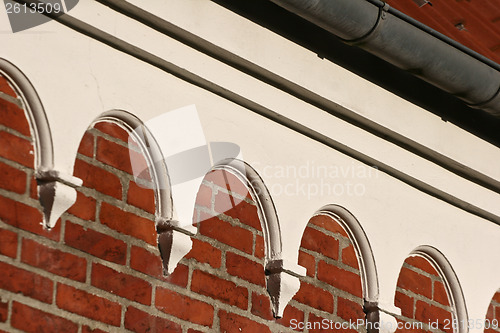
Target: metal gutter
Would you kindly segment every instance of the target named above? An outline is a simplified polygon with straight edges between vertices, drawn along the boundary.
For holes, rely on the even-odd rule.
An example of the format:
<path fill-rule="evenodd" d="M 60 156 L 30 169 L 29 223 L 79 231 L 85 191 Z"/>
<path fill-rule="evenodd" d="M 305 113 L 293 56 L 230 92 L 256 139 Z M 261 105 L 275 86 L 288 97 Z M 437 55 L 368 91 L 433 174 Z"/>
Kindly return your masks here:
<path fill-rule="evenodd" d="M 97 0 L 97 1 L 126 16 L 142 23 L 159 32 L 177 40 L 232 67 L 260 80 L 301 100 L 327 112 L 349 123 L 415 154 L 438 165 L 455 174 L 490 190 L 500 194 L 500 182 L 461 163 L 423 145 L 373 121 L 347 109 L 324 97 L 268 70 L 183 29 L 143 9 L 123 0 Z"/>
<path fill-rule="evenodd" d="M 410 72 L 427 82 L 465 101 L 469 106 L 482 109 L 496 117 L 500 117 L 500 70 L 498 65 L 446 37 L 414 20 L 379 0 L 270 0 L 278 5 L 339 37 L 346 43 L 357 46 L 385 60 L 399 68 Z"/>
<path fill-rule="evenodd" d="M 212 82 L 149 52 L 114 36 L 91 25 L 66 14 L 60 16 L 45 12 L 44 15 L 53 19 L 63 25 L 86 36 L 102 43 L 116 50 L 129 55 L 176 77 L 243 107 L 251 111 L 322 144 L 378 170 L 420 191 L 476 216 L 500 225 L 500 216 L 497 215 L 450 194 L 369 156 L 347 146 L 327 136 L 261 105 Z M 14 0 L 19 3 L 33 4 L 42 3 L 37 0 Z"/>
<path fill-rule="evenodd" d="M 494 61 L 482 55 L 458 42 L 439 32 L 403 13 L 392 7 L 389 7 L 387 11 L 392 14 L 401 19 L 421 30 L 439 39 L 444 42 L 484 63 L 500 72 L 500 65 Z M 380 0 L 365 0 L 379 7 L 384 7 L 385 3 Z"/>

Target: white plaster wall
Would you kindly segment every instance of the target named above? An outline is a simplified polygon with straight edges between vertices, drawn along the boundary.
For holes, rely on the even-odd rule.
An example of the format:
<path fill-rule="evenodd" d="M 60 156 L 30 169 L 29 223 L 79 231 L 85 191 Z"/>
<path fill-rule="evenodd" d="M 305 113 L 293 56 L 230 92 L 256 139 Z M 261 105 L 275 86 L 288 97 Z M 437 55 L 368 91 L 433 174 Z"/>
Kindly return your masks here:
<path fill-rule="evenodd" d="M 210 1 L 188 0 L 183 1 L 175 0 L 156 1 L 132 0 L 130 2 L 147 10 L 169 21 L 230 51 L 336 102 L 345 107 L 410 138 L 495 178 L 500 180 L 500 170 L 498 166 L 499 152 L 494 146 L 482 144 L 482 140 L 477 138 L 449 123 L 444 123 L 439 117 L 423 111 L 416 105 L 409 106 L 407 102 L 397 96 L 387 97 L 393 94 L 366 81 L 326 60 L 322 60 L 314 53 L 288 41 Z M 458 144 L 452 144 L 452 139 L 460 138 Z M 354 90 L 363 94 L 352 94 Z M 423 124 L 416 127 L 415 123 Z"/>
<path fill-rule="evenodd" d="M 208 141 L 231 141 L 241 146 L 244 157 L 260 174 L 273 195 L 282 231 L 284 258 L 295 264 L 303 228 L 314 212 L 326 204 L 334 203 L 345 207 L 359 220 L 371 243 L 379 276 L 381 306 L 391 312 L 398 274 L 405 257 L 419 245 L 431 245 L 443 252 L 453 266 L 463 289 L 471 319 L 483 319 L 491 297 L 500 284 L 500 241 L 500 227 L 429 196 L 381 172 L 365 177 L 351 176 L 352 170 L 367 170 L 361 163 L 210 93 L 53 22 L 22 33 L 10 34 L 4 11 L 0 13 L 0 33 L 1 56 L 17 65 L 33 83 L 44 105 L 53 136 L 56 169 L 71 174 L 76 153 L 81 137 L 91 122 L 103 112 L 112 109 L 125 109 L 145 121 L 170 110 L 192 104 L 197 107 Z M 500 170 L 494 165 L 500 159 L 500 151 L 489 144 L 433 116 L 417 107 L 331 63 L 324 61 L 307 51 L 209 2 L 185 0 L 137 2 L 151 11 L 324 96 L 495 178 L 500 179 Z M 71 14 L 104 30 L 209 80 L 432 185 L 496 214 L 500 214 L 497 194 L 481 188 L 403 150 L 233 69 L 93 2 L 82 1 Z M 335 195 L 296 191 L 279 195 L 276 190 L 298 182 L 302 184 L 315 184 L 346 189 L 347 183 L 358 184 L 364 193 L 356 195 Z M 282 177 L 276 174 L 283 167 L 312 170 L 315 166 L 329 166 L 348 173 L 348 177 Z"/>

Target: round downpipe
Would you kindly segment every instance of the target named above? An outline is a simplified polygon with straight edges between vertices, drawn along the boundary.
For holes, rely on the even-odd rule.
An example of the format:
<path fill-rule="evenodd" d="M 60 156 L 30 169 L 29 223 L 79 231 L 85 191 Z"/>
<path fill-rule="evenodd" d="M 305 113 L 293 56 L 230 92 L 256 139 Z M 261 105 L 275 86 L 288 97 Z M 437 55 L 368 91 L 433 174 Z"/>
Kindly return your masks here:
<path fill-rule="evenodd" d="M 500 72 L 491 66 L 460 50 L 403 19 L 405 15 L 401 13 L 394 15 L 396 11 L 383 2 L 359 0 L 270 0 L 278 5 L 295 14 L 302 17 L 337 36 L 345 42 L 360 47 L 373 54 L 406 71 L 410 72 L 431 84 L 465 101 L 469 106 L 482 109 L 496 116 L 500 116 Z"/>

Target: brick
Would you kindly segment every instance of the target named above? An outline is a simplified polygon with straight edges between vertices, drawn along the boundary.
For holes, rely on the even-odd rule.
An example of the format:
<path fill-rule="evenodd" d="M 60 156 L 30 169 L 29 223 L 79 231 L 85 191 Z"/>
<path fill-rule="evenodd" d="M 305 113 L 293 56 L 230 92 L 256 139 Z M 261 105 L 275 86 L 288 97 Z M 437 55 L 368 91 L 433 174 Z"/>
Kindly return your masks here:
<path fill-rule="evenodd" d="M 109 135 L 124 142 L 128 142 L 129 134 L 125 129 L 116 124 L 111 122 L 102 121 L 100 122 L 99 122 L 94 125 L 94 129 L 95 129 L 101 132 Z"/>
<path fill-rule="evenodd" d="M 208 243 L 192 237 L 192 243 L 193 241 L 192 247 L 189 253 L 185 257 L 189 259 L 192 258 L 201 263 L 206 263 L 215 268 L 219 268 L 221 265 L 221 250 L 214 247 Z"/>
<path fill-rule="evenodd" d="M 318 264 L 318 270 L 317 275 L 318 279 L 329 284 L 338 289 L 343 290 L 355 296 L 362 297 L 362 293 L 361 280 L 360 276 L 356 274 L 349 271 L 344 270 L 338 267 L 328 264 L 321 260 Z"/>
<path fill-rule="evenodd" d="M 271 304 L 269 295 L 265 294 L 259 294 L 255 292 L 252 292 L 251 313 L 257 316 L 266 320 L 272 320 L 273 316 Z"/>
<path fill-rule="evenodd" d="M 204 181 L 211 182 L 215 185 L 237 194 L 244 197 L 251 199 L 251 196 L 247 188 L 243 182 L 230 172 L 223 170 L 215 170 L 210 172 L 205 176 Z"/>
<path fill-rule="evenodd" d="M 251 283 L 262 286 L 265 286 L 265 274 L 263 265 L 239 255 L 235 254 L 231 252 L 226 252 L 226 271 L 231 275 L 236 276 Z"/>
<path fill-rule="evenodd" d="M 157 236 L 154 221 L 140 217 L 132 213 L 124 211 L 103 201 L 101 207 L 100 216 L 100 222 L 105 225 L 123 234 L 131 236 L 144 241 L 155 246 L 157 245 Z"/>
<path fill-rule="evenodd" d="M 10 166 L 4 163 L 0 162 L 0 188 L 13 192 L 20 194 L 26 193 L 27 174 L 23 171 L 16 168 Z"/>
<path fill-rule="evenodd" d="M 307 332 L 315 333 L 324 332 L 332 332 L 331 328 L 323 326 L 323 321 L 328 318 L 317 316 L 312 313 L 310 313 L 308 319 L 308 320 L 305 324 L 306 329 L 307 327 Z M 338 330 L 343 333 L 352 332 L 356 332 L 356 331 L 345 329 Z"/>
<path fill-rule="evenodd" d="M 32 143 L 28 140 L 19 137 L 4 131 L 0 131 L 0 142 L 2 143 L 0 146 L 0 156 L 23 165 L 24 166 L 31 168 L 34 166 L 34 151 Z"/>
<path fill-rule="evenodd" d="M 491 304 L 488 306 L 487 313 L 485 319 L 490 321 L 490 322 L 495 319 L 495 308 L 494 304 L 489 303 Z"/>
<path fill-rule="evenodd" d="M 133 176 L 136 178 L 141 179 L 152 182 L 152 179 L 148 164 L 143 153 L 138 152 L 131 149 L 129 149 L 130 160 L 132 164 L 133 168 Z"/>
<path fill-rule="evenodd" d="M 105 139 L 102 137 L 97 137 L 97 142 L 96 159 L 103 163 L 130 174 L 132 174 L 132 170 L 131 157 L 129 153 L 129 149 L 126 147 L 110 141 Z"/>
<path fill-rule="evenodd" d="M 53 282 L 49 279 L 28 271 L 12 266 L 6 263 L 0 262 L 0 272 L 2 272 L 2 277 L 0 280 L 0 288 L 15 293 L 20 293 L 28 297 L 33 298 L 45 303 L 52 303 Z"/>
<path fill-rule="evenodd" d="M 191 290 L 197 293 L 219 300 L 224 303 L 238 307 L 244 310 L 248 308 L 248 292 L 246 288 L 238 286 L 233 282 L 224 280 L 208 273 L 197 270 L 195 270 L 192 275 Z"/>
<path fill-rule="evenodd" d="M 82 329 L 82 333 L 107 333 L 107 332 L 96 328 L 94 329 L 90 328 L 92 327 L 87 326 L 83 326 Z"/>
<path fill-rule="evenodd" d="M 452 316 L 450 312 L 436 306 L 427 303 L 417 299 L 415 311 L 415 319 L 424 323 L 433 322 L 438 321 L 438 328 L 443 331 L 448 332 L 453 332 L 452 325 L 449 324 L 452 320 Z M 449 329 L 445 329 L 445 324 L 448 324 L 447 327 Z"/>
<path fill-rule="evenodd" d="M 265 256 L 265 244 L 263 236 L 257 235 L 255 237 L 255 242 L 254 255 L 256 258 L 263 259 Z"/>
<path fill-rule="evenodd" d="M 450 304 L 446 290 L 443 283 L 439 281 L 434 281 L 434 291 L 433 300 L 434 300 L 439 303 L 446 306 L 450 306 Z"/>
<path fill-rule="evenodd" d="M 303 251 L 299 250 L 298 263 L 300 265 L 306 268 L 306 275 L 314 278 L 316 269 L 316 264 L 315 257 Z"/>
<path fill-rule="evenodd" d="M 0 98 L 0 124 L 10 128 L 26 136 L 31 136 L 30 126 L 24 111 L 16 105 L 5 100 Z"/>
<path fill-rule="evenodd" d="M 348 236 L 344 229 L 334 219 L 328 216 L 324 215 L 317 215 L 310 219 L 309 223 L 313 224 L 324 229 L 342 236 L 348 238 Z"/>
<path fill-rule="evenodd" d="M 17 254 L 18 237 L 17 233 L 4 229 L 0 228 L 0 254 L 3 255 L 13 258 L 16 258 Z"/>
<path fill-rule="evenodd" d="M 349 246 L 342 249 L 342 263 L 343 263 L 353 268 L 358 269 L 359 269 L 358 260 L 357 256 L 355 252 L 354 247 L 351 243 Z"/>
<path fill-rule="evenodd" d="M 201 234 L 217 240 L 225 244 L 240 250 L 249 254 L 252 254 L 253 248 L 253 234 L 248 230 L 238 227 L 214 217 L 201 222 L 199 226 L 199 233 Z"/>
<path fill-rule="evenodd" d="M 302 281 L 300 287 L 300 288 L 293 298 L 296 301 L 309 306 L 318 310 L 325 311 L 333 314 L 333 295 L 330 293 L 322 289 L 309 284 Z"/>
<path fill-rule="evenodd" d="M 87 293 L 86 291 L 80 290 L 70 286 L 62 284 L 58 284 L 57 289 L 56 303 L 59 308 L 95 320 L 115 326 L 120 326 L 121 316 L 121 306 L 118 304 L 101 297 Z"/>
<path fill-rule="evenodd" d="M 30 180 L 30 187 L 29 189 L 30 197 L 38 200 L 38 185 L 35 177 L 33 175 Z"/>
<path fill-rule="evenodd" d="M 404 317 L 410 318 L 414 318 L 414 299 L 411 297 L 398 291 L 396 291 L 395 298 L 395 306 L 401 309 L 401 312 Z"/>
<path fill-rule="evenodd" d="M 495 301 L 495 302 L 500 304 L 500 290 L 498 291 L 497 291 L 493 297 L 493 301 Z"/>
<path fill-rule="evenodd" d="M 218 215 L 211 213 L 207 213 L 196 208 L 195 209 L 193 216 L 193 221 L 192 225 L 196 227 L 197 227 L 199 223 L 209 219 L 213 218 Z"/>
<path fill-rule="evenodd" d="M 94 198 L 86 196 L 82 192 L 77 192 L 77 198 L 75 203 L 68 209 L 68 213 L 72 215 L 88 221 L 95 221 L 96 211 L 96 201 Z"/>
<path fill-rule="evenodd" d="M 199 189 L 197 194 L 196 201 L 196 205 L 205 207 L 209 209 L 211 209 L 212 205 L 212 190 L 211 188 L 207 186 L 202 184 Z"/>
<path fill-rule="evenodd" d="M 139 278 L 123 273 L 117 271 L 103 265 L 94 263 L 92 266 L 91 280 L 91 284 L 96 287 L 114 294 L 145 305 L 150 305 L 152 296 L 152 288 L 151 284 Z"/>
<path fill-rule="evenodd" d="M 5 77 L 1 76 L 0 77 L 0 91 L 15 98 L 17 98 L 18 97 L 9 82 Z"/>
<path fill-rule="evenodd" d="M 160 333 L 175 333 L 183 331 L 180 325 L 166 319 L 160 317 L 154 316 L 130 306 L 127 310 L 125 314 L 125 328 L 134 332 L 141 333 L 147 333 L 151 332 Z"/>
<path fill-rule="evenodd" d="M 188 280 L 189 274 L 189 267 L 185 265 L 179 264 L 177 266 L 172 273 L 165 278 L 166 283 L 167 282 L 184 288 L 187 287 Z"/>
<path fill-rule="evenodd" d="M 29 239 L 23 239 L 21 254 L 21 261 L 31 266 L 37 267 L 54 274 L 81 282 L 85 282 L 86 278 L 86 271 L 87 263 L 86 259 L 77 256 L 72 254 L 48 247 Z"/>
<path fill-rule="evenodd" d="M 271 332 L 267 325 L 258 323 L 253 321 L 249 319 L 235 314 L 220 310 L 219 312 L 220 332 L 225 333 L 251 333 L 260 332 L 258 333 L 267 332 Z"/>
<path fill-rule="evenodd" d="M 152 214 L 156 213 L 155 212 L 155 202 L 154 191 L 151 189 L 144 188 L 136 184 L 134 181 L 129 182 L 129 187 L 127 195 L 127 203 L 144 210 Z"/>
<path fill-rule="evenodd" d="M 9 304 L 8 302 L 4 302 L 0 301 L 0 322 L 6 322 L 8 317 L 8 308 Z"/>
<path fill-rule="evenodd" d="M 410 257 L 406 258 L 405 263 L 412 266 L 420 269 L 430 274 L 435 276 L 439 276 L 438 272 L 436 270 L 428 260 L 418 256 L 412 256 L 414 257 Z"/>
<path fill-rule="evenodd" d="M 83 180 L 83 186 L 97 191 L 103 194 L 111 196 L 118 199 L 122 199 L 122 186 L 120 180 L 116 175 L 101 168 L 90 164 L 79 159 L 76 159 L 74 169 L 74 176 Z"/>
<path fill-rule="evenodd" d="M 136 136 L 131 134 L 133 133 L 129 133 L 128 142 L 128 146 L 129 148 L 137 151 L 141 150 L 141 146 L 138 141 L 135 137 Z M 137 134 L 141 136 L 141 140 L 143 140 L 143 133 L 139 133 Z"/>
<path fill-rule="evenodd" d="M 78 153 L 84 155 L 88 157 L 93 158 L 94 154 L 94 135 L 90 132 L 87 131 L 82 138 L 78 149 Z"/>
<path fill-rule="evenodd" d="M 136 246 L 132 246 L 131 250 L 130 267 L 135 270 L 156 278 L 163 278 L 163 266 L 161 258 L 159 253 L 153 253 L 145 249 Z"/>
<path fill-rule="evenodd" d="M 82 227 L 76 224 L 71 223 L 68 221 L 66 222 L 65 241 L 67 245 L 99 258 L 119 264 L 125 264 L 126 258 L 126 252 L 127 246 L 123 241 L 115 239 L 107 235 L 95 231 L 91 229 L 86 230 Z"/>
<path fill-rule="evenodd" d="M 283 317 L 277 320 L 276 322 L 286 327 L 291 327 L 292 321 L 293 319 L 295 324 L 300 322 L 303 323 L 305 318 L 304 312 L 290 305 L 287 305 L 283 313 Z M 303 331 L 297 327 L 294 331 Z"/>
<path fill-rule="evenodd" d="M 306 249 L 322 254 L 332 259 L 337 260 L 339 252 L 339 244 L 338 240 L 332 237 L 327 235 L 322 232 L 312 228 L 307 227 L 304 232 L 302 237 L 301 246 Z"/>
<path fill-rule="evenodd" d="M 337 315 L 345 320 L 355 322 L 359 319 L 365 319 L 365 314 L 363 311 L 363 305 L 341 297 L 338 297 L 337 302 Z"/>
<path fill-rule="evenodd" d="M 421 295 L 427 298 L 432 299 L 432 281 L 429 277 L 422 275 L 407 268 L 403 267 L 400 272 L 399 278 L 397 284 L 397 286 L 403 289 L 411 291 L 419 295 Z"/>
<path fill-rule="evenodd" d="M 31 207 L 24 204 L 2 196 L 0 196 L 0 218 L 2 221 L 15 227 L 50 239 L 56 241 L 58 241 L 60 237 L 60 223 L 56 224 L 56 226 L 50 230 L 45 229 L 42 224 L 42 213 L 36 208 Z"/>
<path fill-rule="evenodd" d="M 256 206 L 245 201 L 240 200 L 233 197 L 223 192 L 219 192 L 215 198 L 215 212 L 222 214 L 238 219 L 242 223 L 247 225 L 257 230 L 262 231 L 261 224 Z"/>
<path fill-rule="evenodd" d="M 13 327 L 25 332 L 42 333 L 65 332 L 78 332 L 78 325 L 66 319 L 31 307 L 17 302 L 13 302 L 12 315 L 11 323 Z"/>
<path fill-rule="evenodd" d="M 180 319 L 201 325 L 211 327 L 213 322 L 214 309 L 212 305 L 206 303 L 177 293 L 168 289 L 157 287 L 156 292 L 156 307 L 163 312 L 174 316 Z"/>

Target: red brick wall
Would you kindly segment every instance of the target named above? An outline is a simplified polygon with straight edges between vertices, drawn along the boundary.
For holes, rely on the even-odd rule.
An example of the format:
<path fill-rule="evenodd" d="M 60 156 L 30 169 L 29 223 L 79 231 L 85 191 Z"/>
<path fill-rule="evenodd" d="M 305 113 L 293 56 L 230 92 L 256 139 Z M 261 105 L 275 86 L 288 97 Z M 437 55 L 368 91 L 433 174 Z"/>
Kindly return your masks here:
<path fill-rule="evenodd" d="M 500 288 L 495 294 L 492 299 L 489 307 L 487 313 L 485 320 L 485 333 L 496 333 L 500 332 Z"/>
<path fill-rule="evenodd" d="M 443 278 L 428 260 L 419 256 L 411 256 L 406 259 L 400 272 L 395 298 L 395 305 L 401 309 L 402 315 L 397 320 L 402 323 L 417 322 L 422 323 L 422 330 L 417 330 L 422 332 L 429 331 L 434 328 L 444 332 L 453 332 L 452 323 L 452 310 L 449 297 L 445 288 Z M 399 332 L 416 331 L 415 329 L 412 330 L 400 329 Z M 430 322 L 434 327 L 429 326 Z"/>
<path fill-rule="evenodd" d="M 317 328 L 322 319 L 335 322 L 345 322 L 363 319 L 363 294 L 358 261 L 352 242 L 339 224 L 329 216 L 319 214 L 309 221 L 303 234 L 298 263 L 307 269 L 307 275 L 300 279 L 300 289 L 287 306 L 282 319 L 274 319 L 266 287 L 264 239 L 255 202 L 245 185 L 230 173 L 218 170 L 206 175 L 197 197 L 194 218 L 198 231 L 192 238 L 193 247 L 170 276 L 164 277 L 154 220 L 155 200 L 153 191 L 142 186 L 150 181 L 146 171 L 136 183 L 131 173 L 130 151 L 138 161 L 142 156 L 136 145 L 128 148 L 128 133 L 115 123 L 98 122 L 82 136 L 73 174 L 83 180 L 83 186 L 78 189 L 77 201 L 61 218 L 53 230 L 47 231 L 42 226 L 41 208 L 37 199 L 32 140 L 24 111 L 16 100 L 17 96 L 4 78 L 0 78 L 0 120 L 0 293 L 0 332 L 17 330 L 27 332 L 233 332 L 289 332 L 300 322 L 309 322 L 303 332 L 333 331 Z M 396 303 L 403 311 L 402 321 L 447 318 L 450 310 L 448 298 L 442 289 L 442 279 L 424 259 L 410 257 L 404 264 L 398 283 Z M 498 295 L 488 315 L 498 316 Z M 363 326 L 341 331 L 364 331 Z"/>
<path fill-rule="evenodd" d="M 294 313 L 298 311 L 311 328 L 308 332 L 332 332 L 331 326 L 327 326 L 328 330 L 318 326 L 324 319 L 340 323 L 355 322 L 366 319 L 363 310 L 363 294 L 357 256 L 352 243 L 343 229 L 337 222 L 327 215 L 317 215 L 310 220 L 304 232 L 299 253 L 299 264 L 307 268 L 307 276 L 301 279 L 301 287 L 285 310 L 283 321 L 289 321 Z M 363 331 L 363 326 L 356 327 L 358 331 Z"/>
<path fill-rule="evenodd" d="M 129 159 L 128 133 L 116 124 L 101 122 L 96 124 L 83 135 L 73 173 L 84 181 L 78 190 L 77 202 L 61 217 L 53 231 L 44 230 L 40 223 L 42 218 L 33 175 L 33 152 L 29 128 L 23 110 L 1 98 L 2 144 L 0 151 L 1 190 L 0 195 L 0 255 L 2 300 L 0 304 L 0 329 L 8 331 L 12 328 L 29 332 L 69 332 L 112 331 L 157 332 L 241 331 L 248 332 L 285 331 L 290 319 L 311 320 L 315 318 L 358 315 L 361 307 L 349 300 L 360 301 L 360 286 L 343 285 L 329 275 L 333 271 L 355 277 L 357 264 L 347 240 L 321 217 L 314 217 L 304 236 L 301 263 L 313 265 L 294 299 L 285 311 L 285 318 L 276 321 L 272 316 L 270 299 L 267 293 L 264 266 L 264 241 L 256 206 L 246 187 L 232 174 L 221 171 L 211 172 L 205 177 L 198 196 L 195 217 L 199 222 L 197 235 L 193 237 L 193 247 L 170 276 L 164 278 L 154 222 L 154 192 L 135 183 Z M 1 86 L 12 96 L 16 96 L 4 79 Z M 312 246 L 316 236 L 323 239 L 318 247 Z M 347 288 L 348 292 L 334 294 L 340 288 Z"/>
<path fill-rule="evenodd" d="M 288 331 L 291 319 L 315 321 L 325 318 L 336 320 L 363 316 L 359 278 L 356 256 L 344 232 L 324 215 L 312 219 L 304 235 L 299 262 L 308 268 L 308 276 L 302 280 L 300 289 L 285 311 L 285 317 L 279 320 L 273 319 L 264 268 L 264 241 L 256 205 L 246 187 L 232 174 L 222 171 L 211 172 L 205 178 L 197 199 L 195 216 L 198 232 L 193 238 L 193 247 L 170 276 L 164 278 L 154 222 L 154 193 L 134 182 L 129 161 L 128 133 L 115 124 L 100 122 L 87 131 L 82 139 L 73 173 L 84 181 L 78 190 L 77 201 L 62 217 L 52 231 L 44 230 L 33 177 L 33 156 L 28 127 L 23 110 L 0 100 L 4 109 L 12 114 L 7 118 L 2 118 L 2 135 L 15 137 L 0 152 L 2 159 L 1 203 L 0 263 L 4 277 L 1 281 L 0 328 L 8 331 L 10 327 L 29 332 L 71 332 L 99 330 L 105 331 L 164 332 L 197 332 L 201 331 L 242 332 Z"/>

